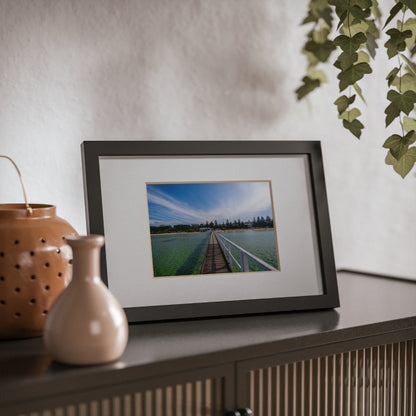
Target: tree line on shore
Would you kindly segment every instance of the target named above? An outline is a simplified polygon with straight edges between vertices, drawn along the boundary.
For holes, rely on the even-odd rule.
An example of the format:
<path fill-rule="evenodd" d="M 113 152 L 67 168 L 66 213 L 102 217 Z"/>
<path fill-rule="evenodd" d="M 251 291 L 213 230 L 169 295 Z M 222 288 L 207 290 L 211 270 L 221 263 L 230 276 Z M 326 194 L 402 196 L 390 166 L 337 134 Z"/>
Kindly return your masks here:
<path fill-rule="evenodd" d="M 200 232 L 212 230 L 227 231 L 225 230 L 247 229 L 272 228 L 274 227 L 273 220 L 270 216 L 262 217 L 264 216 L 259 217 L 255 217 L 250 221 L 242 221 L 239 219 L 232 221 L 227 220 L 221 223 L 216 220 L 199 224 L 180 224 L 170 225 L 150 226 L 151 234 L 181 233 L 192 232 Z"/>

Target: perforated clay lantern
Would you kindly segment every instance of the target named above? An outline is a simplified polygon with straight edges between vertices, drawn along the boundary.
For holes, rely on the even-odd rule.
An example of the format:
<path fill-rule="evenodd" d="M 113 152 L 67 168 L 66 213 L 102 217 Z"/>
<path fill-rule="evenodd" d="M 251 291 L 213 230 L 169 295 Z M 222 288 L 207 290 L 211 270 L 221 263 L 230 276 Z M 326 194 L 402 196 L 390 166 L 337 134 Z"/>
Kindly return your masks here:
<path fill-rule="evenodd" d="M 8 156 L 0 156 L 8 159 L 14 164 L 21 180 L 26 204 L 0 204 L 0 338 L 21 338 L 41 336 L 46 316 L 55 300 L 68 284 L 71 278 L 72 251 L 65 241 L 65 235 L 78 235 L 71 225 L 64 220 L 56 216 L 56 207 L 52 205 L 40 204 L 28 204 L 24 184 L 17 166 Z"/>

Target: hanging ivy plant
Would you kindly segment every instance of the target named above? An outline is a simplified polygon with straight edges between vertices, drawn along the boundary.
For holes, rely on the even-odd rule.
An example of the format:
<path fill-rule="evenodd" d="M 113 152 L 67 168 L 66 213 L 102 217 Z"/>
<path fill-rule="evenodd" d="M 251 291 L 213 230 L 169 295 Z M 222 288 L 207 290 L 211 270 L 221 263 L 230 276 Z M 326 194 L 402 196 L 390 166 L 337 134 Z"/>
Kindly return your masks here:
<path fill-rule="evenodd" d="M 319 87 L 323 82 L 327 82 L 326 74 L 318 68 L 320 63 L 326 63 L 336 47 L 329 38 L 332 29 L 333 11 L 326 0 L 312 0 L 309 5 L 308 14 L 301 24 L 313 23 L 312 29 L 307 33 L 307 40 L 302 51 L 306 56 L 308 63 L 307 73 L 302 80 L 303 84 L 295 91 L 299 100 L 306 96 L 315 89 Z"/>
<path fill-rule="evenodd" d="M 384 46 L 389 59 L 397 58 L 397 65 L 387 76 L 387 98 L 389 103 L 385 110 L 385 123 L 386 127 L 394 122 L 398 125 L 399 133 L 392 135 L 386 139 L 383 145 L 388 151 L 385 162 L 404 178 L 416 164 L 416 146 L 412 146 L 416 140 L 416 119 L 411 117 L 414 113 L 416 101 L 416 66 L 411 61 L 416 52 L 416 0 L 400 0 L 395 2 L 383 27 L 381 28 L 381 15 L 377 0 L 310 0 L 307 15 L 302 24 L 312 24 L 312 28 L 308 33 L 302 52 L 306 55 L 308 63 L 307 72 L 302 81 L 302 85 L 296 90 L 297 98 L 301 100 L 328 80 L 321 67 L 331 60 L 338 71 L 338 83 L 340 95 L 334 103 L 337 108 L 338 116 L 342 121 L 343 126 L 359 139 L 365 126 L 359 119 L 361 112 L 355 105 L 357 94 L 365 104 L 364 95 L 358 82 L 372 72 L 371 59 L 375 59 L 378 39 L 380 38 L 380 31 L 385 30 L 389 38 Z M 336 29 L 337 35 L 333 35 L 334 20 L 338 21 Z M 396 16 L 398 18 L 394 27 L 390 27 Z M 331 58 L 334 53 L 338 54 L 335 59 Z"/>

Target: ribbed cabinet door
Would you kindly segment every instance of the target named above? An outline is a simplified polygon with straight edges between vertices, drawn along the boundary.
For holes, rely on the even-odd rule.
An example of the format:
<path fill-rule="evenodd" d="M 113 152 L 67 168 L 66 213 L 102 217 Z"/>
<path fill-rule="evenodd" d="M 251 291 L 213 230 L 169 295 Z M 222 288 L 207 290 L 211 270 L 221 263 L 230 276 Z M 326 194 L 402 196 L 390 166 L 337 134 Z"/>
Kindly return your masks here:
<path fill-rule="evenodd" d="M 250 407 L 254 416 L 416 416 L 416 340 L 410 340 L 396 343 L 382 345 L 297 361 L 291 361 L 289 356 L 286 361 L 282 361 L 282 356 L 242 362 L 238 366 L 237 375 L 237 401 L 240 407 Z"/>
<path fill-rule="evenodd" d="M 227 410 L 233 408 L 235 395 L 234 382 L 234 365 L 225 365 L 217 367 L 209 367 L 198 370 L 186 372 L 179 372 L 170 375 L 151 378 L 145 378 L 95 389 L 80 392 L 74 391 L 69 395 L 63 395 L 46 398 L 40 401 L 15 406 L 4 410 L 6 415 L 21 416 L 223 416 Z"/>

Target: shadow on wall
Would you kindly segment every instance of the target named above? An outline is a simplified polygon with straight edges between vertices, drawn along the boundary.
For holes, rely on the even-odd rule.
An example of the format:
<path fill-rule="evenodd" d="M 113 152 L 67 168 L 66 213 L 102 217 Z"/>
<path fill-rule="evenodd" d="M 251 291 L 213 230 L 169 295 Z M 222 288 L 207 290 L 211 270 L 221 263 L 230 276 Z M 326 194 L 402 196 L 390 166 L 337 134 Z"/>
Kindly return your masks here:
<path fill-rule="evenodd" d="M 254 2 L 236 0 L 207 2 L 203 1 L 184 1 L 160 1 L 123 2 L 111 25 L 115 32 L 97 52 L 97 67 L 91 75 L 91 94 L 95 110 L 93 126 L 94 138 L 200 139 L 255 138 L 267 131 L 285 112 L 282 65 L 277 58 L 278 40 L 283 41 L 277 21 L 270 12 L 270 1 Z M 101 7 L 110 7 L 110 1 L 106 1 Z M 90 36 L 89 43 L 95 43 Z"/>
<path fill-rule="evenodd" d="M 2 27 L 0 41 L 3 47 L 0 53 L 3 78 L 1 89 L 3 98 L 12 95 L 8 102 L 25 109 L 28 130 L 64 137 L 70 128 L 70 136 L 81 134 L 80 140 L 88 138 L 162 138 L 169 139 L 248 138 L 264 137 L 264 132 L 286 113 L 283 84 L 288 71 L 279 55 L 288 39 L 282 14 L 289 6 L 270 0 L 215 0 L 207 1 L 135 0 L 88 2 L 81 0 L 62 2 L 47 0 L 25 3 L 6 0 L 0 5 Z M 75 126 L 82 132 L 73 131 Z"/>

